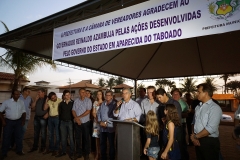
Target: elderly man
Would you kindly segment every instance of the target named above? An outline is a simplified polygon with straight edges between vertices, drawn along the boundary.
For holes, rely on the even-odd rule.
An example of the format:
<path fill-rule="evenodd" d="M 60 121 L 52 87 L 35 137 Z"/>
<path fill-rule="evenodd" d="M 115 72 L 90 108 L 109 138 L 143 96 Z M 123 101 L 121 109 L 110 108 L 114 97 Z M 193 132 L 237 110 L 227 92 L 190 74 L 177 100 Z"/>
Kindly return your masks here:
<path fill-rule="evenodd" d="M 207 84 L 206 83 L 202 83 L 197 86 L 198 100 L 201 100 L 200 104 L 196 107 L 195 112 L 193 123 L 194 127 L 194 134 L 191 135 L 191 139 L 195 147 L 196 152 L 197 160 L 218 160 L 219 158 L 220 152 L 219 131 L 218 129 L 222 115 L 222 111 L 219 105 L 216 104 L 212 99 L 213 92 L 211 87 Z"/>
<path fill-rule="evenodd" d="M 26 118 L 26 112 L 25 107 L 23 101 L 19 99 L 20 95 L 20 93 L 18 90 L 14 90 L 12 93 L 12 98 L 3 102 L 2 106 L 0 108 L 0 116 L 2 123 L 3 127 L 3 135 L 2 152 L 1 159 L 2 159 L 6 158 L 7 154 L 11 141 L 11 137 L 14 132 L 14 138 L 15 138 L 17 154 L 20 155 L 24 155 L 24 153 L 22 151 L 23 147 L 22 140 L 22 126 L 24 126 Z M 5 110 L 5 118 L 3 117 L 3 113 Z"/>
<path fill-rule="evenodd" d="M 86 90 L 82 88 L 79 91 L 79 93 L 80 97 L 75 100 L 73 105 L 72 112 L 74 118 L 75 126 L 75 132 L 76 146 L 77 158 L 81 158 L 82 156 L 82 140 L 84 141 L 84 145 L 83 148 L 85 151 L 84 160 L 89 160 L 90 148 L 90 139 L 89 135 L 90 127 L 90 119 L 89 115 L 92 108 L 92 103 L 90 99 L 86 97 Z"/>
<path fill-rule="evenodd" d="M 110 120 L 114 118 L 113 112 L 116 107 L 116 103 L 113 99 L 113 93 L 111 90 L 107 90 L 105 94 L 105 100 L 101 105 L 97 113 L 98 121 L 100 124 L 100 140 L 101 154 L 101 158 L 102 160 L 106 160 L 107 158 L 106 152 L 107 150 L 107 139 L 109 143 L 109 156 L 110 160 L 114 160 L 115 158 L 115 147 L 114 143 L 115 135 L 115 126 L 113 126 L 113 123 L 109 123 L 109 119 Z"/>
<path fill-rule="evenodd" d="M 118 120 L 123 120 L 130 121 L 139 122 L 142 111 L 138 103 L 136 102 L 131 99 L 131 90 L 128 88 L 124 88 L 122 92 L 122 94 L 123 100 L 121 100 L 117 102 L 117 106 L 113 112 L 114 116 L 118 118 Z"/>
<path fill-rule="evenodd" d="M 42 154 L 47 154 L 52 153 L 52 156 L 56 156 L 58 151 L 59 151 L 60 140 L 59 125 L 59 118 L 58 107 L 62 99 L 58 98 L 54 92 L 51 92 L 49 93 L 44 106 L 44 111 L 49 110 L 48 126 L 49 142 L 49 149 L 45 152 Z M 56 143 L 54 143 L 54 133 L 55 131 L 56 139 Z"/>

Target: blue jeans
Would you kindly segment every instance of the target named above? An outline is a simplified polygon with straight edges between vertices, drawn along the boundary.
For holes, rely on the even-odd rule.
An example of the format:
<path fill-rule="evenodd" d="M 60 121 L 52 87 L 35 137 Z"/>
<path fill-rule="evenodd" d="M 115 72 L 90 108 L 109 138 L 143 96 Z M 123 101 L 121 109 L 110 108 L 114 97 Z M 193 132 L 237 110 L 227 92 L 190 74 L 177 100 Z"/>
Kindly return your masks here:
<path fill-rule="evenodd" d="M 109 146 L 109 156 L 110 160 L 114 160 L 115 158 L 115 144 L 114 146 L 115 142 L 114 144 L 115 138 L 115 132 L 111 133 L 107 132 L 100 132 L 100 144 L 101 154 L 101 158 L 102 160 L 106 160 L 107 158 L 106 152 L 107 150 L 107 140 L 108 138 Z"/>
<path fill-rule="evenodd" d="M 25 124 L 22 128 L 22 139 L 24 139 L 24 135 L 27 129 L 28 124 L 29 120 L 25 120 Z"/>
<path fill-rule="evenodd" d="M 49 143 L 49 150 L 54 151 L 58 151 L 59 149 L 60 142 L 59 129 L 59 118 L 58 116 L 52 117 L 50 116 L 48 119 L 48 127 Z M 56 135 L 56 143 L 54 143 L 54 131 Z"/>
<path fill-rule="evenodd" d="M 33 147 L 34 149 L 38 149 L 38 145 L 40 133 L 41 131 L 41 147 L 43 150 L 46 146 L 46 137 L 47 123 L 47 119 L 45 119 L 41 116 L 35 116 L 34 119 L 34 142 Z"/>
<path fill-rule="evenodd" d="M 83 147 L 86 155 L 90 154 L 90 140 L 89 131 L 90 123 L 89 121 L 85 123 L 83 123 L 80 125 L 78 125 L 77 123 L 73 124 L 75 125 L 75 132 L 76 148 L 76 152 L 80 155 L 82 155 L 82 143 L 84 140 L 84 145 Z"/>
<path fill-rule="evenodd" d="M 2 155 L 7 155 L 8 150 L 11 144 L 12 136 L 14 133 L 14 137 L 16 144 L 16 151 L 18 152 L 22 152 L 23 145 L 22 140 L 22 119 L 14 120 L 5 119 L 6 123 L 6 125 L 7 126 L 3 127 L 3 136 L 2 151 Z"/>
<path fill-rule="evenodd" d="M 70 153 L 73 154 L 74 152 L 74 145 L 73 130 L 73 122 L 71 120 L 67 121 L 65 121 L 61 120 L 60 123 L 61 140 L 62 149 L 62 153 L 66 153 L 66 149 L 68 136 L 69 136 L 70 142 Z"/>
<path fill-rule="evenodd" d="M 160 150 L 160 147 L 149 147 L 147 151 L 147 156 L 150 157 L 154 157 L 152 158 L 156 159 L 158 158 L 158 154 Z"/>

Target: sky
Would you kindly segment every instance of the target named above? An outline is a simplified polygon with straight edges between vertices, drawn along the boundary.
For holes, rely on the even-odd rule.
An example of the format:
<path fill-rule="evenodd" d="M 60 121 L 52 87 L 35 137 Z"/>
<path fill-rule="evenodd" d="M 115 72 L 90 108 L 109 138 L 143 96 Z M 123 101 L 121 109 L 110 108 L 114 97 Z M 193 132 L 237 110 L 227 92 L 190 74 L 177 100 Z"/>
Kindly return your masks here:
<path fill-rule="evenodd" d="M 25 0 L 0 0 L 0 21 L 3 21 L 8 27 L 10 31 L 30 23 L 58 12 L 78 4 L 85 1 L 83 0 Z M 28 75 L 30 81 L 30 85 L 34 85 L 34 82 L 40 81 L 42 80 L 50 82 L 51 85 L 67 85 L 70 79 L 72 83 L 76 83 L 82 80 L 91 79 L 95 82 L 100 78 L 108 79 L 109 77 L 84 71 L 69 68 L 60 66 L 57 66 L 56 70 L 51 69 L 49 66 L 45 66 Z M 155 84 L 155 80 L 151 81 L 145 82 L 140 81 L 137 83 L 142 83 L 146 86 Z M 174 79 L 169 79 L 175 81 L 178 88 L 180 83 L 182 83 L 182 78 L 176 78 Z M 217 77 L 216 82 L 220 89 L 223 84 L 223 80 L 222 80 Z M 10 70 L 5 69 L 7 68 L 0 67 L 0 72 L 13 72 Z M 4 27 L 0 23 L 0 34 L 4 33 L 5 31 Z M 201 77 L 196 77 L 199 84 L 205 79 Z M 3 55 L 6 51 L 0 47 L 0 55 Z M 125 82 L 129 85 L 134 86 L 134 82 L 132 81 Z M 230 80 L 239 80 L 239 77 L 231 77 Z M 218 91 L 221 92 L 221 89 Z"/>
<path fill-rule="evenodd" d="M 0 0 L 0 21 L 2 21 L 6 24 L 10 31 L 30 23 L 48 16 L 83 2 L 86 0 L 27 0 Z M 74 69 L 70 69 L 66 67 L 57 66 L 56 70 L 51 69 L 48 65 L 44 67 L 40 68 L 33 73 L 28 75 L 30 80 L 30 84 L 35 84 L 34 82 L 42 80 L 50 82 L 51 85 L 66 85 L 70 78 L 72 82 L 76 83 L 84 79 L 93 79 L 95 82 L 100 77 L 107 79 L 108 77 L 83 71 L 76 70 Z M 5 28 L 0 23 L 0 34 L 5 33 Z M 0 67 L 0 71 L 5 72 L 12 72 L 12 71 L 2 67 Z M 4 54 L 6 50 L 1 48 L 0 49 L 0 55 Z"/>

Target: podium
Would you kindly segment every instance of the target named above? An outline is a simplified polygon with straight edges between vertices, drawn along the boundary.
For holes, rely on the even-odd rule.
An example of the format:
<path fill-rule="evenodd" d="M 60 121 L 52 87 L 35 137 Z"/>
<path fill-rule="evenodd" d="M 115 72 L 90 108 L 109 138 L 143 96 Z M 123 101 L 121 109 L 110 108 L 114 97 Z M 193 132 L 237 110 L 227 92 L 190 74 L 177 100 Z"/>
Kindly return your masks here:
<path fill-rule="evenodd" d="M 116 123 L 117 125 L 117 159 L 120 160 L 140 160 L 140 143 L 141 145 L 140 138 L 140 127 L 144 128 L 145 127 L 135 122 L 128 121 L 112 120 L 111 121 Z"/>

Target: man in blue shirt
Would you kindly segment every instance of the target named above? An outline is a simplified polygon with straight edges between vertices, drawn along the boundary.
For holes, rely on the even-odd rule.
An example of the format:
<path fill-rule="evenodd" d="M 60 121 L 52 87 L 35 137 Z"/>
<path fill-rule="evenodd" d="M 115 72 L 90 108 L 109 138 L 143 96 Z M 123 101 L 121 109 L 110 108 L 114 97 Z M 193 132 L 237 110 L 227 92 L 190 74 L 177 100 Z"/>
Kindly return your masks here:
<path fill-rule="evenodd" d="M 219 131 L 218 129 L 222 115 L 222 111 L 219 105 L 216 104 L 212 99 L 213 92 L 211 88 L 208 84 L 204 83 L 197 85 L 198 100 L 201 100 L 200 104 L 196 107 L 195 112 L 193 123 L 194 127 L 194 134 L 191 135 L 191 139 L 195 147 L 196 152 L 197 160 L 218 160 L 219 158 L 220 152 Z"/>
<path fill-rule="evenodd" d="M 110 91 L 106 91 L 105 96 L 105 100 L 101 105 L 97 113 L 98 121 L 100 124 L 100 139 L 101 155 L 101 159 L 103 160 L 107 159 L 106 151 L 107 149 L 107 140 L 108 138 L 109 146 L 109 156 L 110 160 L 114 160 L 115 158 L 115 147 L 114 143 L 115 139 L 115 126 L 111 123 L 108 121 L 114 118 L 113 112 L 116 107 L 116 103 L 113 99 L 113 92 L 109 90 Z"/>
<path fill-rule="evenodd" d="M 22 126 L 24 126 L 26 117 L 26 113 L 24 103 L 19 99 L 20 95 L 20 93 L 18 90 L 14 90 L 12 93 L 12 98 L 3 102 L 2 106 L 0 108 L 0 116 L 2 123 L 3 127 L 3 135 L 2 152 L 1 159 L 2 159 L 6 158 L 9 147 L 11 142 L 12 135 L 14 132 L 14 137 L 16 142 L 16 146 L 17 154 L 20 155 L 24 155 L 24 153 L 22 151 L 23 147 L 22 140 Z M 5 119 L 3 116 L 3 111 L 5 111 Z"/>
<path fill-rule="evenodd" d="M 141 108 L 138 103 L 132 100 L 131 97 L 131 90 L 128 88 L 124 88 L 122 92 L 123 100 L 117 102 L 117 106 L 113 113 L 116 118 L 117 116 L 118 120 L 121 120 L 130 121 L 139 122 L 142 112 Z"/>
<path fill-rule="evenodd" d="M 82 140 L 84 141 L 84 145 L 83 148 L 85 153 L 84 158 L 84 160 L 89 160 L 90 148 L 89 130 L 90 126 L 90 117 L 89 115 L 92 108 L 92 104 L 91 99 L 87 98 L 86 95 L 86 90 L 82 88 L 79 91 L 79 93 L 80 97 L 75 100 L 73 105 L 72 112 L 74 119 L 75 125 L 75 130 L 76 148 L 76 152 L 78 153 L 77 158 L 81 158 L 82 156 Z"/>

